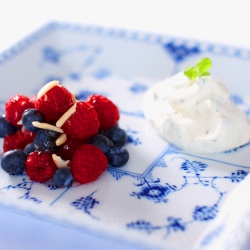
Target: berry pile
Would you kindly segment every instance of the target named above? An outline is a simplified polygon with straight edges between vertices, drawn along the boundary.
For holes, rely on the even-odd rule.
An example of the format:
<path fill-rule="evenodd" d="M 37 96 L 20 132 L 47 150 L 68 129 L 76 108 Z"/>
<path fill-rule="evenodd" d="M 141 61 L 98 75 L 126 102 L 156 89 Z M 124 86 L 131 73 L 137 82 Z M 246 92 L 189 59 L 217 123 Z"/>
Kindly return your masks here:
<path fill-rule="evenodd" d="M 30 98 L 26 96 L 18 94 L 8 99 L 5 105 L 5 115 L 0 118 L 0 137 L 4 138 L 3 149 L 4 153 L 1 162 L 1 166 L 4 171 L 11 175 L 18 175 L 25 171 L 31 180 L 38 182 L 45 182 L 51 180 L 57 187 L 69 187 L 75 181 L 81 184 L 88 183 L 94 181 L 106 170 L 108 166 L 120 167 L 126 164 L 129 159 L 129 154 L 125 146 L 127 139 L 126 132 L 117 125 L 120 117 L 118 107 L 109 99 L 101 95 L 93 95 L 84 101 L 79 101 L 74 98 L 76 97 L 57 81 L 52 81 L 47 84 L 38 92 L 37 96 Z"/>

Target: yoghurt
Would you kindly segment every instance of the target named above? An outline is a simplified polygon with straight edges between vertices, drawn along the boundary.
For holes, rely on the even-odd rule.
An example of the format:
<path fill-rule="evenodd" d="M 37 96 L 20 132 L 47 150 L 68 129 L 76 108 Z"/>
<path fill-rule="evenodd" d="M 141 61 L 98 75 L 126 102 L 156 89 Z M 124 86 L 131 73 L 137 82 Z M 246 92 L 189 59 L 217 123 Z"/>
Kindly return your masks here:
<path fill-rule="evenodd" d="M 228 90 L 221 82 L 209 75 L 202 76 L 192 80 L 185 75 L 183 71 L 155 85 L 148 91 L 144 97 L 143 107 L 145 116 L 152 124 L 158 134 L 174 145 L 188 152 L 201 153 L 216 153 L 232 149 L 250 142 L 250 125 L 247 117 L 244 112 L 231 101 Z"/>

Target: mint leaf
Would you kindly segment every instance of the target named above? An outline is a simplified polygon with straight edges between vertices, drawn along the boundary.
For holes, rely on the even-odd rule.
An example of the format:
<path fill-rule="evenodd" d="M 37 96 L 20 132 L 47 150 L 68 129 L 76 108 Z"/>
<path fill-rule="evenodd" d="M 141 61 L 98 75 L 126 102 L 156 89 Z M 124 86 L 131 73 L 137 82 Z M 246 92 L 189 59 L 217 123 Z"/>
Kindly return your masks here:
<path fill-rule="evenodd" d="M 184 74 L 189 78 L 192 80 L 196 79 L 196 78 L 198 75 L 196 68 L 192 66 L 189 67 L 184 70 Z"/>
<path fill-rule="evenodd" d="M 206 72 L 210 69 L 212 65 L 212 61 L 208 58 L 203 58 L 197 62 L 196 65 L 197 70 L 201 73 L 205 73 Z"/>
<path fill-rule="evenodd" d="M 200 74 L 199 73 L 199 77 L 205 76 L 209 76 L 210 74 L 210 72 L 205 72 Z"/>
<path fill-rule="evenodd" d="M 207 76 L 211 74 L 207 71 L 211 68 L 212 64 L 212 62 L 210 58 L 201 58 L 196 64 L 196 66 L 191 66 L 187 67 L 184 71 L 184 73 L 189 79 L 194 80 L 198 77 Z"/>

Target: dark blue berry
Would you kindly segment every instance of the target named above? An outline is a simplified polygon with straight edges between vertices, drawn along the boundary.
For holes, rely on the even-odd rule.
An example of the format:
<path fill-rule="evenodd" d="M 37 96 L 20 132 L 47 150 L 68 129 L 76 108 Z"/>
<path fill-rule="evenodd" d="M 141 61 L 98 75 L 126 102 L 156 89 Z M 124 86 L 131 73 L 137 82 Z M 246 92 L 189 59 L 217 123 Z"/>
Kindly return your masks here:
<path fill-rule="evenodd" d="M 54 174 L 53 177 L 53 182 L 56 186 L 63 187 L 67 187 L 71 186 L 71 185 L 73 181 L 73 177 L 69 168 L 65 167 L 61 168 L 58 168 Z"/>
<path fill-rule="evenodd" d="M 129 153 L 127 149 L 123 146 L 115 146 L 111 148 L 107 155 L 109 165 L 113 166 L 114 167 L 120 167 L 124 165 L 128 162 L 129 158 Z"/>
<path fill-rule="evenodd" d="M 1 166 L 4 171 L 12 175 L 14 175 L 21 174 L 23 171 L 25 167 L 26 157 L 25 153 L 21 150 L 17 149 L 13 150 L 11 150 L 6 152 L 3 156 L 1 162 Z"/>
<path fill-rule="evenodd" d="M 46 122 L 45 116 L 38 110 L 33 108 L 31 108 L 24 111 L 22 117 L 22 123 L 24 127 L 28 130 L 32 132 L 36 132 L 41 129 L 38 128 L 33 126 L 32 123 L 34 121 L 36 121 L 44 123 Z"/>
<path fill-rule="evenodd" d="M 113 145 L 112 141 L 105 136 L 100 134 L 96 134 L 95 136 L 90 139 L 90 143 L 94 145 L 100 149 L 104 154 L 107 154 L 109 151 L 111 146 L 113 146 Z"/>
<path fill-rule="evenodd" d="M 3 138 L 7 136 L 16 132 L 18 128 L 10 123 L 10 122 L 5 119 L 5 116 L 1 116 L 0 119 L 0 137 Z"/>
<path fill-rule="evenodd" d="M 34 146 L 36 150 L 45 152 L 49 153 L 53 153 L 55 152 L 57 148 L 56 141 L 57 139 L 60 135 L 60 133 L 50 130 L 44 130 L 42 129 L 37 132 L 35 137 L 34 140 Z"/>
<path fill-rule="evenodd" d="M 27 145 L 26 146 L 23 151 L 26 155 L 27 157 L 29 153 L 30 155 L 30 153 L 35 151 L 36 149 L 34 145 L 34 143 L 31 143 Z"/>
<path fill-rule="evenodd" d="M 127 140 L 127 135 L 125 131 L 117 126 L 115 126 L 113 127 L 108 130 L 104 131 L 103 135 L 109 138 L 114 144 L 115 145 L 124 146 L 126 144 Z"/>

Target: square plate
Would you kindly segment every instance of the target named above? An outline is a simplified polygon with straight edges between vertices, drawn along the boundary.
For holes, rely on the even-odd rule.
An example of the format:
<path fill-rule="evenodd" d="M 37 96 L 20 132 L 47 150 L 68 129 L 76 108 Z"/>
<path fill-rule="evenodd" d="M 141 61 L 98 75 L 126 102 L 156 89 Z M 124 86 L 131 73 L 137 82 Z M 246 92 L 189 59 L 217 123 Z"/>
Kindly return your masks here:
<path fill-rule="evenodd" d="M 20 176 L 8 176 L 0 169 L 0 201 L 3 206 L 14 207 L 50 220 L 68 223 L 73 227 L 84 228 L 124 238 L 137 240 L 141 243 L 164 249 L 181 248 L 209 248 L 215 245 L 223 248 L 236 246 L 238 247 L 246 241 L 249 203 L 245 197 L 249 197 L 250 180 L 247 176 L 250 168 L 249 158 L 250 150 L 249 145 L 219 154 L 209 155 L 197 155 L 184 152 L 176 148 L 157 136 L 142 114 L 142 99 L 147 89 L 152 85 L 194 63 L 201 57 L 210 57 L 213 62 L 212 74 L 223 81 L 228 88 L 234 101 L 250 115 L 250 105 L 248 99 L 250 91 L 250 75 L 249 71 L 250 61 L 250 51 L 248 50 L 154 34 L 75 24 L 53 22 L 45 26 L 5 52 L 0 55 L 0 74 L 1 78 L 0 111 L 4 114 L 4 103 L 11 96 L 18 93 L 32 96 L 48 81 L 56 79 L 82 99 L 93 93 L 99 93 L 107 96 L 117 104 L 121 112 L 120 127 L 126 130 L 129 140 L 126 146 L 130 154 L 130 159 L 127 165 L 121 168 L 109 168 L 97 181 L 84 185 L 67 188 L 57 188 L 53 186 L 32 182 L 25 174 Z"/>

